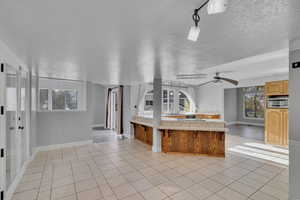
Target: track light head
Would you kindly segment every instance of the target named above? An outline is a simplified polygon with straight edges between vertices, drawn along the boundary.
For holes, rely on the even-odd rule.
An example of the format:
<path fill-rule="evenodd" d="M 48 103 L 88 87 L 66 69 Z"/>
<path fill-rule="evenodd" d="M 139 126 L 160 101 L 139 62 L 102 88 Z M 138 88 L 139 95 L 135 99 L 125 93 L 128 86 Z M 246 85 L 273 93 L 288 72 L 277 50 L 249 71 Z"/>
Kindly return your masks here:
<path fill-rule="evenodd" d="M 208 14 L 214 14 L 221 13 L 226 11 L 226 8 L 228 0 L 209 0 L 207 7 L 207 10 Z"/>

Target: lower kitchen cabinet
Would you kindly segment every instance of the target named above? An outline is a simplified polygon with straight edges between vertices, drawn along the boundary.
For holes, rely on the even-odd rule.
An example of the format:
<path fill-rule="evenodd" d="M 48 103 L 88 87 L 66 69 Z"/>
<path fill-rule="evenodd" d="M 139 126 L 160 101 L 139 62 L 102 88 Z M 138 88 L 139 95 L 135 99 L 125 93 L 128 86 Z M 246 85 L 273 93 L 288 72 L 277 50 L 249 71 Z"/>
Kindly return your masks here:
<path fill-rule="evenodd" d="M 284 146 L 284 147 L 288 146 L 288 109 L 267 109 L 266 113 L 265 132 L 266 139 L 266 143 L 274 145 Z"/>

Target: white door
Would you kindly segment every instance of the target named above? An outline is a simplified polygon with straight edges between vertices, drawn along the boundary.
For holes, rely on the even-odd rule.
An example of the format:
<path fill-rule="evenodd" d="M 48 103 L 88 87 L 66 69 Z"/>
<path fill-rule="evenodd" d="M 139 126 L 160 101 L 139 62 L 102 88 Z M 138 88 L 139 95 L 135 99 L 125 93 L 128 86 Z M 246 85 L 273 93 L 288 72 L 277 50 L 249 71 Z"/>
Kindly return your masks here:
<path fill-rule="evenodd" d="M 18 74 L 17 70 L 12 67 L 8 65 L 5 65 L 5 97 L 6 95 L 5 109 L 6 131 L 5 129 L 6 139 L 6 146 L 5 151 L 6 153 L 5 157 L 6 161 L 6 188 L 7 190 L 14 180 L 16 176 L 18 168 L 18 153 L 19 149 L 17 143 L 18 145 L 18 141 L 17 118 L 17 96 Z"/>
<path fill-rule="evenodd" d="M 5 148 L 4 153 L 5 155 L 3 160 L 4 166 L 2 170 L 4 174 L 1 176 L 3 179 L 0 183 L 5 188 L 2 190 L 7 190 L 11 185 L 20 171 L 25 161 L 28 157 L 28 139 L 26 130 L 25 126 L 26 114 L 26 93 L 28 90 L 26 86 L 27 74 L 21 70 L 5 64 L 4 69 L 4 74 L 1 78 L 2 82 L 0 82 L 2 90 L 0 96 L 4 96 L 4 114 L 1 120 L 2 127 L 0 137 L 1 135 L 1 141 L 4 141 L 3 147 Z"/>
<path fill-rule="evenodd" d="M 5 178 L 6 171 L 5 155 L 5 150 L 6 140 L 5 136 L 6 131 L 5 116 L 5 87 L 5 79 L 4 64 L 0 63 L 0 192 L 4 192 L 5 190 L 6 181 Z"/>

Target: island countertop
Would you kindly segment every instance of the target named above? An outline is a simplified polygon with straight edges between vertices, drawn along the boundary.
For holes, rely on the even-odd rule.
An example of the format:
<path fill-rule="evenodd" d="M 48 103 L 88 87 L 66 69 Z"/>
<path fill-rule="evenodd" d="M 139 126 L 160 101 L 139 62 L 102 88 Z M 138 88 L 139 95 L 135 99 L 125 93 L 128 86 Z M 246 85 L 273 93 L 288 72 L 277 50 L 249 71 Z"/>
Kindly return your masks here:
<path fill-rule="evenodd" d="M 226 127 L 226 123 L 224 120 L 216 119 L 204 119 L 206 120 L 200 119 L 180 119 L 164 117 L 161 118 L 161 122 L 159 126 L 154 125 L 154 121 L 152 117 L 147 117 L 135 116 L 130 122 L 135 123 L 155 128 L 162 130 L 164 129 L 173 130 L 187 130 L 204 131 L 225 132 L 229 131 Z"/>

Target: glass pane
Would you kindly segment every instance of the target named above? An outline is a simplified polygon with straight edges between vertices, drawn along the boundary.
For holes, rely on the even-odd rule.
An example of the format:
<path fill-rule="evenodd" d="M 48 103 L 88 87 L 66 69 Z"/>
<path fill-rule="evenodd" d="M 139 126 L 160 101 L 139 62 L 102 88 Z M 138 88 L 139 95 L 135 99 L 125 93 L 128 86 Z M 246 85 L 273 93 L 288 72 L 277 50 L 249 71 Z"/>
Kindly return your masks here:
<path fill-rule="evenodd" d="M 40 89 L 40 110 L 47 110 L 49 109 L 48 104 L 49 103 L 48 100 L 48 89 Z"/>
<path fill-rule="evenodd" d="M 264 93 L 258 92 L 260 93 L 246 93 L 244 96 L 244 104 L 245 110 L 244 110 L 246 119 L 247 118 L 264 118 L 265 107 L 264 106 Z"/>
<path fill-rule="evenodd" d="M 21 166 L 23 165 L 27 158 L 27 149 L 26 124 L 26 111 L 27 113 L 26 106 L 26 89 L 27 73 L 22 73 L 20 78 L 21 88 L 21 109 L 21 118 L 20 125 L 22 128 L 21 133 L 20 131 L 21 137 Z"/>
<path fill-rule="evenodd" d="M 169 91 L 169 113 L 173 113 L 174 111 L 174 91 Z"/>
<path fill-rule="evenodd" d="M 67 110 L 76 110 L 78 108 L 77 91 L 73 90 L 69 90 L 65 91 L 66 109 Z"/>
<path fill-rule="evenodd" d="M 17 118 L 16 114 L 17 114 L 17 76 L 16 71 L 9 67 L 8 68 L 8 73 L 6 76 L 6 95 L 7 93 L 6 100 L 7 105 L 6 114 L 6 168 L 6 187 L 8 188 L 14 180 L 16 176 L 17 166 L 17 147 L 16 149 L 17 143 L 16 118 Z"/>
<path fill-rule="evenodd" d="M 179 111 L 182 112 L 190 112 L 190 102 L 186 95 L 182 92 L 179 92 Z"/>
<path fill-rule="evenodd" d="M 52 109 L 55 110 L 65 110 L 66 107 L 65 102 L 65 94 L 63 90 L 59 90 L 55 89 L 57 90 L 52 90 Z"/>

